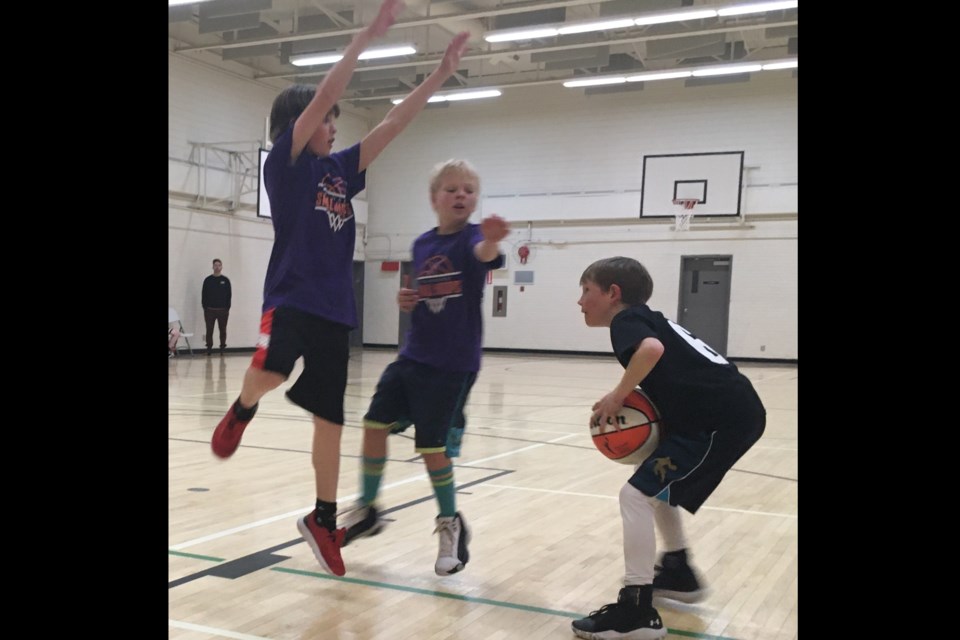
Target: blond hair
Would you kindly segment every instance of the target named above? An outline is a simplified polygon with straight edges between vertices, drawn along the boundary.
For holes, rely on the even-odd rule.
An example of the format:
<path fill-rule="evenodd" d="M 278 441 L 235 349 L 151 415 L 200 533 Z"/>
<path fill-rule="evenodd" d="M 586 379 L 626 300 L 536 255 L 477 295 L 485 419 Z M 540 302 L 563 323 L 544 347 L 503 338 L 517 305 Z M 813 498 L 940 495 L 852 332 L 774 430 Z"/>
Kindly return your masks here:
<path fill-rule="evenodd" d="M 466 160 L 451 159 L 437 164 L 433 169 L 430 176 L 429 185 L 431 197 L 439 190 L 442 178 L 446 173 L 453 172 L 459 172 L 469 175 L 475 179 L 479 189 L 479 176 L 474 166 Z"/>

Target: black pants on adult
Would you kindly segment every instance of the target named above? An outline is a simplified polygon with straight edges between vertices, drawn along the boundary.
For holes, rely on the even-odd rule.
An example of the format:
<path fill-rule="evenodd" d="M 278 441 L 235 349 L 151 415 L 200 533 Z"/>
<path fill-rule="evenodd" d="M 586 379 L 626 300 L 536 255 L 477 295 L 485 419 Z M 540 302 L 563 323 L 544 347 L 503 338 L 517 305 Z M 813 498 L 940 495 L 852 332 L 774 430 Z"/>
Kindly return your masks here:
<path fill-rule="evenodd" d="M 212 349 L 213 343 L 213 337 L 214 323 L 217 322 L 219 329 L 220 350 L 226 347 L 226 329 L 229 313 L 229 308 L 204 308 L 204 316 L 206 327 L 206 347 L 208 350 Z"/>

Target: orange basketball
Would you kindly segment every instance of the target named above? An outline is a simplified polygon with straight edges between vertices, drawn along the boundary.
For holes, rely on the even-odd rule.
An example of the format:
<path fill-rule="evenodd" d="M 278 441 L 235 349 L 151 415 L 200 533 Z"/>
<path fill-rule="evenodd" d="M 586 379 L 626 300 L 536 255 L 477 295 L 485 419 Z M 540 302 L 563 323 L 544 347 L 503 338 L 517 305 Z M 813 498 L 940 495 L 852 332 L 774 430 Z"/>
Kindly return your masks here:
<path fill-rule="evenodd" d="M 617 424 L 600 425 L 598 421 L 591 419 L 590 430 L 593 442 L 599 451 L 610 459 L 623 464 L 634 465 L 641 464 L 656 448 L 659 442 L 660 422 L 659 414 L 649 397 L 638 387 L 628 395 L 621 410 L 617 416 Z"/>

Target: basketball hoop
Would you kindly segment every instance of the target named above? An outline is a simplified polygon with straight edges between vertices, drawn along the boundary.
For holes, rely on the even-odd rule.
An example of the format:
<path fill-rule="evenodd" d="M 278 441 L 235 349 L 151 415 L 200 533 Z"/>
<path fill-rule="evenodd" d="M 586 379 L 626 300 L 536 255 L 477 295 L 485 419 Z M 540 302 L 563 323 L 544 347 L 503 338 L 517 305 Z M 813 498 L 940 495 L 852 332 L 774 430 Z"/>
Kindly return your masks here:
<path fill-rule="evenodd" d="M 674 199 L 673 204 L 681 207 L 675 214 L 675 230 L 680 231 L 684 231 L 689 230 L 690 222 L 693 216 L 693 208 L 700 201 L 697 199 Z"/>
<path fill-rule="evenodd" d="M 422 301 L 426 303 L 431 312 L 435 314 L 439 313 L 445 308 L 446 297 L 441 297 L 439 298 L 423 298 Z"/>

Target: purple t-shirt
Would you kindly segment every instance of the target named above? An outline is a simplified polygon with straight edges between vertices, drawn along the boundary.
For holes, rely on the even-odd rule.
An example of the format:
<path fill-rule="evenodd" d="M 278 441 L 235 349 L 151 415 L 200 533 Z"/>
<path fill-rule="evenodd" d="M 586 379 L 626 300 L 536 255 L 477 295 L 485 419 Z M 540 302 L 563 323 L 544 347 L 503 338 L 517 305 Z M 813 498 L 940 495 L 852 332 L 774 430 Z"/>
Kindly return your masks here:
<path fill-rule="evenodd" d="M 264 164 L 263 178 L 270 205 L 275 236 L 264 285 L 263 311 L 282 305 L 295 308 L 350 327 L 357 326 L 353 281 L 353 261 L 356 226 L 350 199 L 365 188 L 365 171 L 359 172 L 360 143 L 322 159 L 305 148 L 292 166 L 289 161 L 292 138 L 292 126 L 278 137 Z"/>
<path fill-rule="evenodd" d="M 466 372 L 479 372 L 482 346 L 482 325 L 481 304 L 487 271 L 501 267 L 505 261 L 502 254 L 489 263 L 480 263 L 473 252 L 475 245 L 484 240 L 478 224 L 469 224 L 455 234 L 439 235 L 436 228 L 419 236 L 413 244 L 413 264 L 419 300 L 412 313 L 411 324 L 401 356 L 447 371 Z"/>

